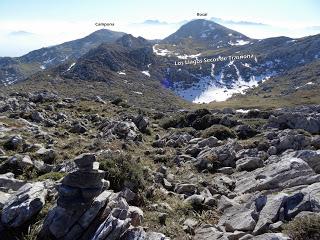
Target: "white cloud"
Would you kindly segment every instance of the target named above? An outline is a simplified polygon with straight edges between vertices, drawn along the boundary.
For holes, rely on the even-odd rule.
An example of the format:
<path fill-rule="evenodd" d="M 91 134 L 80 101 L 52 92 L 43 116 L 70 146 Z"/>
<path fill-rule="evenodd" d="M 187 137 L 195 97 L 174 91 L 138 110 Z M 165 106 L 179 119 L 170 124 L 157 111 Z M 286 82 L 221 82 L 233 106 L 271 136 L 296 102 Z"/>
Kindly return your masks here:
<path fill-rule="evenodd" d="M 79 21 L 75 22 L 69 21 L 33 21 L 0 21 L 0 56 L 20 56 L 33 50 L 62 43 L 68 41 L 77 39 L 86 36 L 100 28 L 95 26 L 95 22 L 101 21 Z M 259 25 L 223 24 L 226 26 L 254 38 L 263 38 L 279 36 L 300 37 L 308 35 L 317 34 L 319 29 L 309 27 L 317 25 L 313 23 L 303 22 L 296 23 L 290 22 L 283 22 L 279 23 L 267 22 L 271 26 Z M 160 24 L 140 23 L 133 23 L 117 22 L 114 27 L 109 27 L 110 30 L 119 31 L 130 33 L 135 36 L 141 36 L 148 39 L 161 39 L 166 37 L 174 32 L 185 22 L 180 20 L 173 22 L 166 21 L 167 24 Z M 16 36 L 9 33 L 22 31 L 34 33 Z"/>

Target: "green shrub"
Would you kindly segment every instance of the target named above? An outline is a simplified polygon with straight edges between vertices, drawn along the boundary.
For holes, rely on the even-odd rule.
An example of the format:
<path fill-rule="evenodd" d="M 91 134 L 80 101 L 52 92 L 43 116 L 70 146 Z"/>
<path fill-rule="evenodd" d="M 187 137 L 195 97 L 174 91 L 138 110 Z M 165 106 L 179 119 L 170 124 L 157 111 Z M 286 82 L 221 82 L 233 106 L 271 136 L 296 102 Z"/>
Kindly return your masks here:
<path fill-rule="evenodd" d="M 285 233 L 294 240 L 316 240 L 320 239 L 320 216 L 313 214 L 315 215 L 311 215 L 297 218 L 290 222 L 284 226 L 284 233 Z"/>
<path fill-rule="evenodd" d="M 169 117 L 163 118 L 160 124 L 164 129 L 167 129 L 171 127 L 176 128 L 192 127 L 193 128 L 197 130 L 203 130 L 210 127 L 211 126 L 219 123 L 221 119 L 221 115 L 219 115 L 211 114 L 209 110 L 205 109 L 198 109 L 198 110 L 190 112 L 190 113 L 181 112 Z"/>
<path fill-rule="evenodd" d="M 191 125 L 194 129 L 199 130 L 203 130 L 207 128 L 208 128 L 214 124 L 219 124 L 221 117 L 216 115 L 208 114 L 205 115 L 194 120 Z"/>
<path fill-rule="evenodd" d="M 187 121 L 185 117 L 185 114 L 178 114 L 176 115 L 171 117 L 163 118 L 160 123 L 160 126 L 165 129 L 172 128 L 176 128 L 187 127 L 188 125 Z"/>
<path fill-rule="evenodd" d="M 105 180 L 106 178 L 110 183 L 110 188 L 116 191 L 121 191 L 125 187 L 129 187 L 132 191 L 137 192 L 143 189 L 145 184 L 144 185 L 143 169 L 142 164 L 132 157 L 130 154 L 116 152 L 114 153 L 103 156 L 99 156 L 100 168 L 106 172 Z"/>
<path fill-rule="evenodd" d="M 65 175 L 66 177 L 66 173 L 56 172 L 50 172 L 48 173 L 47 173 L 38 177 L 37 180 L 42 181 L 47 180 L 45 179 L 50 179 L 56 181 L 57 181 L 64 177 Z"/>
<path fill-rule="evenodd" d="M 123 99 L 119 97 L 117 98 L 116 98 L 110 102 L 113 103 L 111 104 L 118 105 L 123 102 Z"/>
<path fill-rule="evenodd" d="M 161 154 L 157 154 L 154 156 L 153 157 L 154 162 L 159 163 L 168 163 L 173 157 L 171 155 Z"/>
<path fill-rule="evenodd" d="M 225 140 L 229 138 L 236 138 L 236 136 L 235 132 L 231 129 L 222 125 L 214 125 L 206 129 L 202 132 L 202 137 L 207 138 L 211 136 L 213 136 L 219 139 L 220 140 Z"/>

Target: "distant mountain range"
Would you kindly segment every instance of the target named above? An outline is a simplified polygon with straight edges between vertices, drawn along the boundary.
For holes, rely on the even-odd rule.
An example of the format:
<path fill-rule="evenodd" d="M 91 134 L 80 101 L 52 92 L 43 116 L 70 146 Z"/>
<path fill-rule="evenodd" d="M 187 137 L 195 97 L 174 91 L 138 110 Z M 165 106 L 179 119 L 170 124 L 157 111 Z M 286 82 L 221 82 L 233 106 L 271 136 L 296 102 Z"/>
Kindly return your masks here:
<path fill-rule="evenodd" d="M 39 49 L 22 56 L 14 58 L 6 57 L 0 57 L 0 82 L 5 85 L 9 85 L 25 79 L 27 77 L 35 73 L 48 68 L 57 66 L 67 61 L 74 61 L 89 51 L 89 50 L 98 46 L 102 43 L 107 43 L 116 41 L 119 38 L 124 35 L 124 33 L 111 31 L 106 29 L 101 29 L 83 38 L 63 43 L 59 45 Z"/>
<path fill-rule="evenodd" d="M 212 21 L 198 19 L 185 24 L 174 33 L 162 40 L 156 41 L 149 41 L 141 37 L 136 38 L 128 34 L 103 29 L 95 32 L 84 38 L 54 46 L 33 51 L 19 58 L 0 58 L 0 83 L 5 87 L 24 80 L 29 81 L 66 82 L 81 81 L 106 83 L 110 92 L 136 93 L 133 95 L 146 94 L 147 89 L 153 96 L 159 90 L 152 90 L 152 87 L 161 88 L 158 93 L 171 99 L 173 95 L 167 89 L 171 90 L 177 95 L 189 101 L 200 103 L 207 103 L 213 101 L 223 101 L 238 93 L 244 93 L 249 89 L 270 78 L 283 75 L 287 72 L 318 61 L 320 57 L 320 35 L 311 36 L 297 39 L 285 37 L 279 37 L 264 39 L 252 39 L 238 32 L 225 27 Z M 198 59 L 198 64 L 185 64 Z M 212 61 L 221 57 L 226 60 Z M 183 66 L 176 64 L 182 62 Z M 211 61 L 205 62 L 206 58 Z"/>

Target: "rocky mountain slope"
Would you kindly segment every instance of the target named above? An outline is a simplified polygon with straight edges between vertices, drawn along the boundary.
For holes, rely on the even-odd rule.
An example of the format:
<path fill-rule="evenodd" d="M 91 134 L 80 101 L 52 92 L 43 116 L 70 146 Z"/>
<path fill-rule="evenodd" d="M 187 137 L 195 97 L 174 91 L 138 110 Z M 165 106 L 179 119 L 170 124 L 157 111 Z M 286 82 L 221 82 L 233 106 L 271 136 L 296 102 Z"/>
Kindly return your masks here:
<path fill-rule="evenodd" d="M 174 44 L 165 40 L 159 44 L 154 45 L 154 53 L 167 59 L 168 63 L 168 70 L 166 76 L 167 85 L 178 95 L 187 100 L 198 103 L 207 103 L 213 101 L 224 101 L 236 93 L 245 93 L 246 89 L 253 87 L 273 76 L 278 76 L 285 72 L 304 65 L 318 60 L 320 55 L 320 35 L 306 37 L 298 39 L 293 39 L 286 37 L 278 37 L 258 40 L 252 39 L 248 39 L 240 35 L 233 34 L 229 37 L 229 30 L 223 27 L 224 34 L 218 35 L 226 38 L 225 40 L 215 41 L 211 34 L 207 40 L 218 44 L 213 47 L 208 47 L 208 44 L 201 47 L 190 43 L 190 41 L 196 42 L 200 44 L 201 40 L 196 37 L 204 31 L 208 30 L 210 25 L 215 26 L 215 23 L 204 20 L 197 20 L 188 23 L 170 37 L 169 39 L 176 38 L 179 43 Z M 236 36 L 247 40 L 241 44 L 234 44 L 230 38 Z M 189 42 L 183 37 L 191 35 Z"/>
<path fill-rule="evenodd" d="M 194 111 L 161 111 L 130 106 L 125 107 L 116 101 L 111 101 L 98 97 L 94 99 L 61 96 L 53 92 L 24 92 L 1 95 L 0 108 L 0 207 L 1 211 L 0 235 L 2 239 L 133 239 L 141 240 L 170 239 L 263 239 L 305 239 L 318 239 L 320 230 L 320 105 L 269 110 L 217 109 L 201 109 Z"/>
<path fill-rule="evenodd" d="M 98 31 L 85 38 L 62 44 L 54 47 L 37 50 L 17 59 L 11 58 L 1 58 L 0 63 L 0 78 L 5 85 L 21 80 L 35 72 L 46 70 L 55 72 L 54 77 L 49 78 L 51 82 L 57 76 L 74 80 L 80 79 L 109 82 L 120 84 L 121 81 L 111 80 L 120 77 L 134 79 L 141 83 L 141 73 L 172 91 L 177 95 L 190 102 L 199 103 L 219 102 L 227 100 L 237 93 L 245 94 L 248 89 L 255 87 L 264 81 L 272 77 L 281 76 L 292 70 L 317 61 L 320 55 L 320 35 L 311 36 L 295 39 L 284 37 L 277 37 L 265 39 L 251 39 L 242 34 L 211 21 L 198 19 L 187 23 L 171 35 L 160 41 L 148 41 L 142 38 L 137 38 L 121 33 L 104 30 Z M 49 79 L 46 71 L 40 76 L 44 79 Z M 130 71 L 130 76 L 125 76 L 126 71 Z M 126 36 L 117 41 L 121 36 Z M 91 53 L 85 54 L 91 49 Z M 122 88 L 127 87 L 122 84 Z M 141 84 L 137 84 L 138 89 Z M 137 90 L 133 92 L 141 92 Z"/>
<path fill-rule="evenodd" d="M 287 71 L 278 76 L 270 78 L 262 83 L 257 87 L 249 90 L 243 95 L 237 94 L 225 102 L 215 103 L 209 104 L 213 107 L 226 107 L 253 108 L 275 108 L 289 106 L 294 106 L 306 104 L 317 104 L 320 100 L 319 93 L 320 75 L 320 61 L 318 60 L 294 69 L 293 70 Z"/>
<path fill-rule="evenodd" d="M 112 31 L 105 29 L 101 29 L 83 38 L 63 43 L 59 45 L 39 49 L 31 52 L 23 56 L 14 58 L 6 57 L 0 58 L 0 85 L 9 85 L 19 81 L 23 80 L 32 74 L 48 68 L 57 66 L 65 62 L 74 61 L 91 49 L 96 47 L 103 43 L 110 43 L 115 41 L 122 36 L 124 33 Z"/>
<path fill-rule="evenodd" d="M 134 105 L 143 108 L 166 109 L 176 110 L 189 104 L 177 96 L 172 92 L 164 87 L 158 79 L 162 76 L 162 60 L 152 53 L 152 45 L 146 40 L 140 37 L 136 38 L 131 35 L 125 35 L 112 44 L 102 44 L 98 47 L 91 50 L 73 63 L 69 62 L 33 75 L 24 81 L 6 87 L 0 88 L 0 91 L 7 92 L 23 91 L 52 90 L 66 97 L 70 96 L 94 98 L 97 95 L 105 99 L 112 100 L 121 100 L 123 105 Z"/>

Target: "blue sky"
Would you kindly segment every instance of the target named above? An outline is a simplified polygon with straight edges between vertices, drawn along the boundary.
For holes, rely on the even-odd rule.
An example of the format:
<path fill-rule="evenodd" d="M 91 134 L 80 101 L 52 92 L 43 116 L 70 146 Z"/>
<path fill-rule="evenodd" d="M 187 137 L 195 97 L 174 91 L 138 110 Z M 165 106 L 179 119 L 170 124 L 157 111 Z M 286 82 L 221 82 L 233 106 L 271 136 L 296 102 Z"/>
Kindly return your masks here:
<path fill-rule="evenodd" d="M 316 0 L 160 0 L 60 0 L 0 0 L 0 56 L 8 55 L 17 56 L 37 48 L 55 44 L 84 36 L 98 29 L 93 23 L 98 22 L 114 22 L 115 26 L 109 29 L 123 31 L 149 38 L 163 38 L 178 29 L 180 21 L 195 19 L 197 12 L 208 12 L 208 19 L 215 17 L 225 20 L 256 22 L 268 24 L 268 27 L 254 26 L 246 26 L 239 24 L 225 24 L 226 26 L 246 34 L 251 37 L 262 38 L 281 35 L 296 37 L 320 33 L 320 1 Z M 167 22 L 169 24 L 158 26 L 140 24 L 149 18 Z M 23 31 L 33 33 L 26 35 L 12 34 L 12 32 Z"/>

